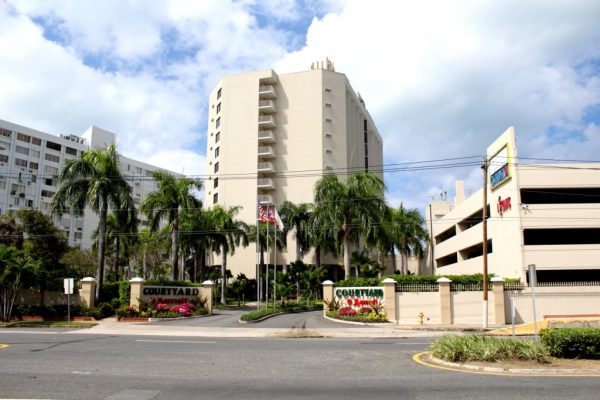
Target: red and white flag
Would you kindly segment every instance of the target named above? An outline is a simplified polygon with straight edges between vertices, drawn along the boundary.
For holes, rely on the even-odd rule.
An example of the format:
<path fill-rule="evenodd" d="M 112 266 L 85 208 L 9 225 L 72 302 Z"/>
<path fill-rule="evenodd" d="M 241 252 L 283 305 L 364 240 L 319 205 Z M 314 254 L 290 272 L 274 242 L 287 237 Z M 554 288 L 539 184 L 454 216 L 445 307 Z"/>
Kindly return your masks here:
<path fill-rule="evenodd" d="M 269 220 L 267 214 L 262 206 L 263 205 L 258 204 L 258 209 L 257 220 L 261 222 L 268 222 Z"/>
<path fill-rule="evenodd" d="M 268 211 L 268 220 L 275 223 L 280 230 L 284 230 L 284 225 L 276 209 L 274 211 L 269 208 Z"/>

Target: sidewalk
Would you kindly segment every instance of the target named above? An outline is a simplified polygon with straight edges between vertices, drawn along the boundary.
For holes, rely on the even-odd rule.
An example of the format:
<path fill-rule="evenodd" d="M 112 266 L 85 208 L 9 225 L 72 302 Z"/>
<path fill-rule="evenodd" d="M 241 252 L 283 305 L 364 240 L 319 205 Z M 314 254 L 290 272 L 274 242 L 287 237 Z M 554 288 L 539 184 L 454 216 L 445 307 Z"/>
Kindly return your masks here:
<path fill-rule="evenodd" d="M 394 324 L 369 324 L 367 328 L 363 326 L 359 328 L 346 323 L 339 328 L 313 329 L 302 329 L 246 327 L 242 326 L 233 328 L 221 327 L 174 326 L 167 322 L 162 322 L 158 324 L 151 324 L 140 322 L 118 322 L 115 317 L 98 321 L 98 325 L 90 329 L 70 331 L 69 333 L 86 334 L 131 335 L 149 336 L 198 337 L 249 338 L 299 338 L 303 337 L 326 338 L 388 338 L 429 337 L 440 336 L 446 333 L 457 334 L 464 332 L 472 332 L 480 330 L 479 326 L 434 325 L 420 326 L 401 326 Z"/>

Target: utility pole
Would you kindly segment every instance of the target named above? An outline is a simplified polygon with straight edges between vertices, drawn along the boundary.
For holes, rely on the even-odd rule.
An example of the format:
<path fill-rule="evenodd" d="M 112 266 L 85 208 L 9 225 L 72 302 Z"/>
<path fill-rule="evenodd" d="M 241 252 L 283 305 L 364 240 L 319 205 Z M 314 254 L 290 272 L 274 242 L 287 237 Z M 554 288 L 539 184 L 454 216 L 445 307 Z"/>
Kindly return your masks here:
<path fill-rule="evenodd" d="M 483 219 L 482 217 L 483 237 L 483 308 L 483 320 L 482 324 L 483 328 L 488 328 L 488 274 L 487 257 L 488 253 L 487 240 L 487 201 L 488 179 L 488 160 L 486 155 L 483 165 L 481 167 L 483 171 L 483 207 L 482 211 Z"/>

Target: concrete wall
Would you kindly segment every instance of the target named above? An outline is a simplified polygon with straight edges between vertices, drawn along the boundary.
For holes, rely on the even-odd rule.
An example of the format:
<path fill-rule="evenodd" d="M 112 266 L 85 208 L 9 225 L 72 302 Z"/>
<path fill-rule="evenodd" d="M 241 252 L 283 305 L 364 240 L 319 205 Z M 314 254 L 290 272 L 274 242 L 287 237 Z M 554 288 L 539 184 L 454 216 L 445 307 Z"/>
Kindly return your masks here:
<path fill-rule="evenodd" d="M 43 294 L 43 302 L 42 299 L 42 293 L 36 289 L 25 289 L 20 292 L 15 302 L 15 305 L 21 304 L 36 305 L 67 305 L 67 295 L 60 291 L 45 291 Z M 82 298 L 79 293 L 70 296 L 72 305 L 83 305 Z"/>
<path fill-rule="evenodd" d="M 398 310 L 397 308 L 397 318 L 399 324 L 414 325 L 418 325 L 420 321 L 419 313 L 423 313 L 423 325 L 436 324 L 440 324 L 440 296 L 438 292 L 400 292 L 396 294 Z"/>

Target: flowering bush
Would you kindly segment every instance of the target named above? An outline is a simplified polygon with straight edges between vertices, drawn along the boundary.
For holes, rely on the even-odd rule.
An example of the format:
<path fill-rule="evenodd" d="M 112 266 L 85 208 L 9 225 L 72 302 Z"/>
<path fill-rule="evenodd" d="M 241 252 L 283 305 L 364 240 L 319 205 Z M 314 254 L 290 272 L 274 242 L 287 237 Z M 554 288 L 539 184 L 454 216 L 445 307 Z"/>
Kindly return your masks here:
<path fill-rule="evenodd" d="M 367 314 L 371 312 L 371 308 L 369 307 L 361 307 L 358 312 L 360 314 Z"/>
<path fill-rule="evenodd" d="M 176 305 L 171 307 L 170 311 L 176 313 L 177 313 L 181 316 L 191 316 L 191 312 L 189 307 L 186 306 L 186 304 L 179 304 L 181 305 Z"/>
<path fill-rule="evenodd" d="M 158 311 L 169 311 L 170 309 L 169 305 L 168 305 L 164 303 L 158 303 L 153 307 Z"/>
<path fill-rule="evenodd" d="M 342 317 L 343 316 L 351 316 L 356 314 L 356 312 L 353 308 L 349 307 L 343 307 L 338 310 L 338 316 Z"/>

